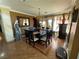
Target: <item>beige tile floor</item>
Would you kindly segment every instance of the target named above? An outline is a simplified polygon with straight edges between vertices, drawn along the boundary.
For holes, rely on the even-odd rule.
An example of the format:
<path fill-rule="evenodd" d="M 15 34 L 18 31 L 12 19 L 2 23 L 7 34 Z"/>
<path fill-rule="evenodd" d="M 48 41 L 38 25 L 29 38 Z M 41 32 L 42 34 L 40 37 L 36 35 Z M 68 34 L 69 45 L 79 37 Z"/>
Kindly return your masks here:
<path fill-rule="evenodd" d="M 0 59 L 57 59 L 55 55 L 55 51 L 58 46 L 64 46 L 64 41 L 57 38 L 56 39 L 52 38 L 52 42 L 46 49 L 44 46 L 40 47 L 40 45 L 36 45 L 36 47 L 35 48 L 30 45 L 23 40 L 22 40 L 15 42 L 4 44 L 1 46 L 0 47 L 1 47 L 0 50 L 1 50 L 0 53 Z M 44 48 L 43 49 L 43 47 L 44 47 Z"/>

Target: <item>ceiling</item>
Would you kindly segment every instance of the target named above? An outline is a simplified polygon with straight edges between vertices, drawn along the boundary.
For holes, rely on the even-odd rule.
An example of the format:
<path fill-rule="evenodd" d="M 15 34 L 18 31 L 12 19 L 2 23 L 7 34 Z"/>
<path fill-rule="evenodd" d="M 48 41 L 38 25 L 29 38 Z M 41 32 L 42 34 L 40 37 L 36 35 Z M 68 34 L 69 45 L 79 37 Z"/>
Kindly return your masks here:
<path fill-rule="evenodd" d="M 56 14 L 65 13 L 71 11 L 73 6 L 74 6 L 74 4 L 75 0 L 0 0 L 0 5 L 4 5 L 9 7 L 13 10 L 25 13 L 29 13 L 27 14 L 38 16 L 39 14 L 39 10 L 40 12 L 40 15 L 51 15 Z M 39 9 L 40 7 L 40 10 Z"/>

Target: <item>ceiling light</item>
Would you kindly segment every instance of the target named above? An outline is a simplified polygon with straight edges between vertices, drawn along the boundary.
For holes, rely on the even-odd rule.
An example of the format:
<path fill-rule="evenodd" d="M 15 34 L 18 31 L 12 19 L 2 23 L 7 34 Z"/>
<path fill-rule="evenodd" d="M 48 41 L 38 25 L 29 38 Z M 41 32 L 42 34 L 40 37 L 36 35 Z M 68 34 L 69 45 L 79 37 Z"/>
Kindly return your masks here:
<path fill-rule="evenodd" d="M 39 10 L 38 14 L 40 17 L 40 8 L 37 9 Z"/>

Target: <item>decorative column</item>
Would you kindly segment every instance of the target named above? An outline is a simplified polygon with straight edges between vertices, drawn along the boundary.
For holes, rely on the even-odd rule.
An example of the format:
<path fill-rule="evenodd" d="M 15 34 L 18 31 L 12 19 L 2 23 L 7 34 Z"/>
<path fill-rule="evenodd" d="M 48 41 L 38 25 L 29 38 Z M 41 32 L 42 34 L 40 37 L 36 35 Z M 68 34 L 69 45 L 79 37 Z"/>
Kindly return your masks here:
<path fill-rule="evenodd" d="M 11 21 L 10 14 L 9 10 L 10 12 L 10 9 L 5 7 L 0 7 L 0 19 L 1 21 L 2 31 L 4 35 L 6 42 L 10 42 L 14 40 L 13 31 Z"/>

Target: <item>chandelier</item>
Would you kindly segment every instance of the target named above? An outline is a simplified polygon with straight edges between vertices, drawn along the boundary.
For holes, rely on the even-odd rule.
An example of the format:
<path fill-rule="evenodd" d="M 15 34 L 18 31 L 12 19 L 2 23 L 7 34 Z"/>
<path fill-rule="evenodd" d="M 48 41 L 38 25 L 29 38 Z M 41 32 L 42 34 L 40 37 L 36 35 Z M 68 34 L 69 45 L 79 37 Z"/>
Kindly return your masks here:
<path fill-rule="evenodd" d="M 40 16 L 40 8 L 38 8 L 38 16 Z"/>

